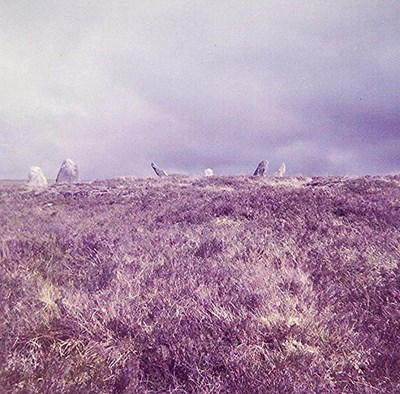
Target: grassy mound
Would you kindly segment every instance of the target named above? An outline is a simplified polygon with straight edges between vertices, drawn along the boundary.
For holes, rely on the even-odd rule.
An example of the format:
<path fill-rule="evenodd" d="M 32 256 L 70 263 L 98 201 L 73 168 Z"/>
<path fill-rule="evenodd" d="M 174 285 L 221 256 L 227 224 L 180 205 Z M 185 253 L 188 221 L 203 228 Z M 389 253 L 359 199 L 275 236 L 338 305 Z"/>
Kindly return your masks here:
<path fill-rule="evenodd" d="M 400 391 L 400 176 L 355 178 L 286 178 L 279 180 L 251 177 L 230 177 L 145 179 L 125 178 L 72 185 L 54 185 L 42 192 L 29 191 L 18 185 L 0 187 L 0 331 L 0 386 L 4 393 L 330 393 L 394 393 Z"/>

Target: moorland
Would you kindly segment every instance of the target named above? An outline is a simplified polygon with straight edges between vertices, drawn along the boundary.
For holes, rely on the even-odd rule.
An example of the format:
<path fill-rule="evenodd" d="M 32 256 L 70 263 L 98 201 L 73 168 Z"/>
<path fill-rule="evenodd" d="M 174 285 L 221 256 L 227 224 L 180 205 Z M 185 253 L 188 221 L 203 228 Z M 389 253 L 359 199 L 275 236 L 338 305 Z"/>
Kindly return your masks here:
<path fill-rule="evenodd" d="M 0 381 L 1 393 L 272 393 L 400 393 L 400 175 L 389 176 L 288 178 L 244 177 L 212 177 L 122 178 L 73 184 L 54 184 L 43 190 L 29 190 L 22 182 L 0 184 Z"/>

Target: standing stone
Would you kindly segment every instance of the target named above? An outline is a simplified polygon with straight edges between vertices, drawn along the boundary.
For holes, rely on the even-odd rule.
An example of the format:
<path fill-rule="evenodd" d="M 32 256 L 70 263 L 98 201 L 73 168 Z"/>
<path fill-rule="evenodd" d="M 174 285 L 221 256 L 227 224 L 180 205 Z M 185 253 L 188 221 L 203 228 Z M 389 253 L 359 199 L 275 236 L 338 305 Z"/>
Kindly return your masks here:
<path fill-rule="evenodd" d="M 168 176 L 168 174 L 154 163 L 153 161 L 151 164 L 151 165 L 156 174 L 160 177 L 164 177 Z"/>
<path fill-rule="evenodd" d="M 285 173 L 286 169 L 285 163 L 282 163 L 279 168 L 274 174 L 274 176 L 279 177 L 283 177 Z"/>
<path fill-rule="evenodd" d="M 213 170 L 210 168 L 206 168 L 204 171 L 204 175 L 207 176 L 213 176 L 214 174 L 213 175 Z"/>
<path fill-rule="evenodd" d="M 268 168 L 268 164 L 269 164 L 268 160 L 262 160 L 258 165 L 254 173 L 252 174 L 255 176 L 266 176 Z"/>
<path fill-rule="evenodd" d="M 34 189 L 46 188 L 48 186 L 48 182 L 43 172 L 40 167 L 35 166 L 31 166 L 29 171 L 28 178 L 28 187 Z"/>
<path fill-rule="evenodd" d="M 56 181 L 56 183 L 71 183 L 78 182 L 78 168 L 76 164 L 70 159 L 66 159 L 62 164 L 57 176 Z"/>

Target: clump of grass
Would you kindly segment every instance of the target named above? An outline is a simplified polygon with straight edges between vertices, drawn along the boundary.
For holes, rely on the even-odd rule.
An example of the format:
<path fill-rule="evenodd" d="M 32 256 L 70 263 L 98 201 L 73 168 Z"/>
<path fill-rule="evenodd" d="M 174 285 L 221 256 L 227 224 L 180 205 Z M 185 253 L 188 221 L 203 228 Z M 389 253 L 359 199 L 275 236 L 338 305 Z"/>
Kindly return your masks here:
<path fill-rule="evenodd" d="M 0 314 L 0 386 L 5 393 L 55 392 L 78 393 L 395 393 L 400 390 L 400 354 L 396 346 L 400 341 L 400 243 L 399 176 L 356 178 L 273 179 L 250 177 L 227 177 L 156 179 L 125 178 L 72 185 L 53 185 L 44 191 L 28 191 L 22 186 L 0 188 Z"/>

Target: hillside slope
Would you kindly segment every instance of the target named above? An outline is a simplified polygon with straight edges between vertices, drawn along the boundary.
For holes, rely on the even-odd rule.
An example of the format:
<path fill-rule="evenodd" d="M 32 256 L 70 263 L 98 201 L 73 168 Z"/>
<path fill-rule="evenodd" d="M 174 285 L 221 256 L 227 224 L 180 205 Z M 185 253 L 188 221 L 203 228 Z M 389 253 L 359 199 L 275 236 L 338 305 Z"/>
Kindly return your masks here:
<path fill-rule="evenodd" d="M 125 178 L 72 185 L 53 185 L 43 192 L 27 191 L 24 186 L 0 187 L 0 314 L 0 386 L 4 393 L 361 393 L 400 393 L 400 176 L 355 178 L 285 178 L 280 180 L 252 177 L 228 177 L 147 179 Z"/>

